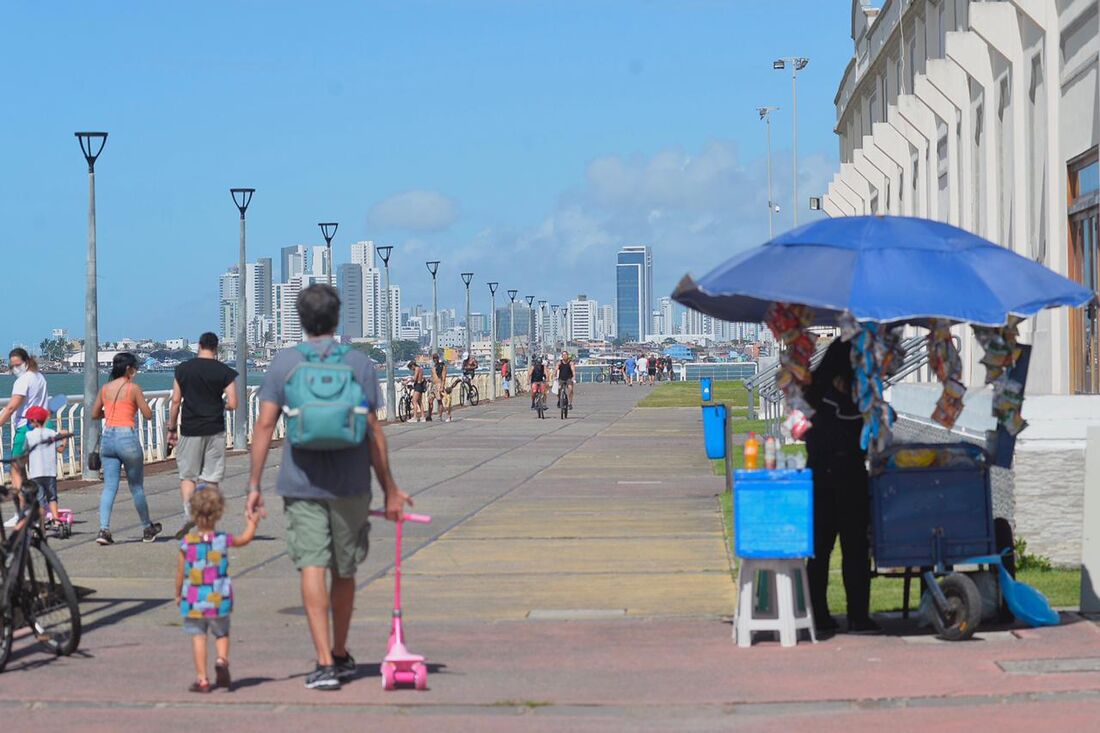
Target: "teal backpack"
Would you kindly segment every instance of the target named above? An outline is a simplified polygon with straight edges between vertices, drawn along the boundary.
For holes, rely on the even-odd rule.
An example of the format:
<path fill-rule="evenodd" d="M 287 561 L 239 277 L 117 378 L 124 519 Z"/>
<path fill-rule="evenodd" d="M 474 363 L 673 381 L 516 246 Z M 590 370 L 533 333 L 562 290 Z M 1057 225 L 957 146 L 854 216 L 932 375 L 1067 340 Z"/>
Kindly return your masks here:
<path fill-rule="evenodd" d="M 363 387 L 356 381 L 353 368 L 342 360 L 349 349 L 344 345 L 335 345 L 321 355 L 309 343 L 301 343 L 296 348 L 306 359 L 291 369 L 285 382 L 285 405 L 283 409 L 286 420 L 286 438 L 293 447 L 308 450 L 337 450 L 355 447 L 362 444 L 365 438 L 370 410 L 365 398 Z"/>

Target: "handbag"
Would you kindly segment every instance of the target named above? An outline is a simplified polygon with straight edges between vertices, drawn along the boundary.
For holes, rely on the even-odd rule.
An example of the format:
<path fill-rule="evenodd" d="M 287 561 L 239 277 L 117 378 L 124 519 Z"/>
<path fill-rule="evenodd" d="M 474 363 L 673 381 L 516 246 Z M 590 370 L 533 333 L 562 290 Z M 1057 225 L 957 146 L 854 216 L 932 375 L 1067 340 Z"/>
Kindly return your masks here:
<path fill-rule="evenodd" d="M 101 470 L 102 464 L 99 450 L 100 446 L 100 437 L 97 437 L 94 449 L 89 452 L 87 457 L 88 467 L 90 471 L 97 472 Z"/>

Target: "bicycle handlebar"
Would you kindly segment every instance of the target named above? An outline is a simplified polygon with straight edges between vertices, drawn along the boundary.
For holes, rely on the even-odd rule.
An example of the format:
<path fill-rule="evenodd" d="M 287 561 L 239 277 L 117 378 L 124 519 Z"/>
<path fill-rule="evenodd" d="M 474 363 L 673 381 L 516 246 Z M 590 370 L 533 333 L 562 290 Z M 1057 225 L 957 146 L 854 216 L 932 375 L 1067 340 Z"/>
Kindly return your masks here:
<path fill-rule="evenodd" d="M 411 513 L 404 513 L 402 521 L 408 521 L 418 523 L 428 523 L 431 521 L 431 517 L 427 515 Z M 385 512 L 373 510 L 370 513 L 371 516 L 385 518 Z"/>

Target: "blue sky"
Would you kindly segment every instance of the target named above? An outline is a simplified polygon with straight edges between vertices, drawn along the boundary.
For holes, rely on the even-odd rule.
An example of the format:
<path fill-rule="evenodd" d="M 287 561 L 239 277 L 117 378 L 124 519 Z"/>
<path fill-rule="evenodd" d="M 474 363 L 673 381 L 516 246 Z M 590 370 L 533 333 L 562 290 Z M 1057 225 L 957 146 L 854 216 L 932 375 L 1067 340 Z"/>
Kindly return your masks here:
<path fill-rule="evenodd" d="M 258 2 L 178 3 L 86 2 L 7 4 L 3 12 L 0 89 L 5 104 L 0 195 L 2 270 L 10 300 L 33 297 L 37 305 L 11 308 L 0 327 L 0 344 L 37 343 L 53 326 L 83 332 L 87 178 L 73 130 L 102 128 L 111 134 L 97 168 L 100 338 L 191 336 L 217 325 L 216 276 L 236 260 L 237 215 L 226 189 L 236 185 L 258 189 L 249 212 L 249 257 L 277 256 L 280 245 L 322 243 L 316 221 L 339 221 L 335 261 L 347 261 L 349 243 L 365 238 L 395 245 L 392 274 L 406 305 L 431 302 L 426 259 L 440 259 L 440 303 L 461 305 L 461 270 L 475 271 L 474 310 L 487 310 L 487 279 L 557 303 L 582 292 L 606 302 L 613 292 L 614 252 L 623 244 L 650 243 L 654 248 L 656 289 L 667 293 L 685 272 L 701 274 L 737 251 L 767 239 L 765 133 L 754 108 L 768 103 L 783 108 L 772 118 L 775 197 L 783 207 L 776 230 L 790 225 L 790 74 L 770 69 L 774 57 L 796 53 L 812 60 L 799 77 L 800 199 L 821 191 L 836 160 L 833 96 L 850 52 L 848 3 L 841 0 L 626 2 L 603 0 L 540 2 Z"/>

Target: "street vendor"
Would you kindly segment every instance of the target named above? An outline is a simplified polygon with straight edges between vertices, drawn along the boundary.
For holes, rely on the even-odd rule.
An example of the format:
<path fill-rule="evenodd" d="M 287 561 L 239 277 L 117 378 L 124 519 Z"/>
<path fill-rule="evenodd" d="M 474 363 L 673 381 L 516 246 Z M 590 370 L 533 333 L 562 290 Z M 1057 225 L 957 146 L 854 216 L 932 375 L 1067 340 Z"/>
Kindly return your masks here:
<path fill-rule="evenodd" d="M 865 462 L 866 454 L 860 446 L 863 418 L 852 396 L 853 372 L 850 343 L 837 339 L 827 349 L 805 393 L 806 400 L 815 411 L 810 429 L 805 436 L 809 466 L 813 471 L 815 556 L 807 561 L 807 574 L 816 629 L 819 634 L 832 634 L 840 628 L 830 614 L 827 599 L 830 556 L 839 533 L 842 557 L 842 574 L 847 600 L 848 632 L 853 633 L 871 633 L 880 630 L 869 614 L 870 586 L 869 533 L 870 515 L 869 480 Z"/>

